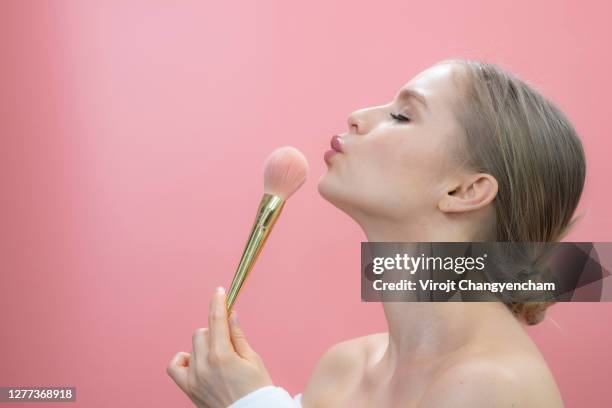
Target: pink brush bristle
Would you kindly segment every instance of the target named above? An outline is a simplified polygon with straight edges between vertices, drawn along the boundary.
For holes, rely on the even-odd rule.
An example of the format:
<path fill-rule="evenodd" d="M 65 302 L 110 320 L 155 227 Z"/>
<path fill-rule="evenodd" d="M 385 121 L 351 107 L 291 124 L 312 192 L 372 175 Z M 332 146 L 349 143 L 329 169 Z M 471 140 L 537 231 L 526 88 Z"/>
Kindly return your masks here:
<path fill-rule="evenodd" d="M 286 200 L 305 182 L 308 169 L 308 162 L 302 153 L 294 147 L 287 146 L 278 148 L 269 155 L 264 166 L 264 192 L 276 195 Z"/>

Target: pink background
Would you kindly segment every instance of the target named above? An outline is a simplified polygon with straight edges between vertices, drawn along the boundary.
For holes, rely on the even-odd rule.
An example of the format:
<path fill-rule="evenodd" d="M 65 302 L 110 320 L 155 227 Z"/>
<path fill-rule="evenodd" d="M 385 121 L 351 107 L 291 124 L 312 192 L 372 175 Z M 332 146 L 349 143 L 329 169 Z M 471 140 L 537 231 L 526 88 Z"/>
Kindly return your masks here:
<path fill-rule="evenodd" d="M 587 186 L 580 209 L 587 214 L 568 240 L 612 241 L 610 198 L 612 111 L 610 100 L 612 64 L 609 2 L 541 1 L 378 1 L 374 2 L 198 1 L 2 1 L 0 5 L 0 180 L 2 188 L 0 220 L 0 386 L 70 385 L 78 387 L 78 407 L 191 406 L 164 370 L 176 351 L 190 351 L 192 330 L 206 325 L 208 302 L 215 286 L 230 284 L 262 191 L 261 162 L 274 147 L 290 144 L 302 150 L 312 164 L 308 181 L 287 205 L 236 307 L 251 344 L 262 355 L 276 383 L 295 393 L 302 391 L 316 361 L 328 346 L 342 340 L 386 329 L 381 304 L 359 302 L 359 241 L 366 239 L 356 224 L 317 195 L 316 182 L 326 167 L 322 157 L 332 134 L 345 131 L 347 114 L 356 109 L 389 101 L 400 86 L 421 70 L 442 59 L 453 57 L 481 58 L 502 65 L 535 85 L 566 112 L 583 138 L 588 160 Z M 557 304 L 540 326 L 528 329 L 552 367 L 568 407 L 612 406 L 609 382 L 612 304 Z"/>

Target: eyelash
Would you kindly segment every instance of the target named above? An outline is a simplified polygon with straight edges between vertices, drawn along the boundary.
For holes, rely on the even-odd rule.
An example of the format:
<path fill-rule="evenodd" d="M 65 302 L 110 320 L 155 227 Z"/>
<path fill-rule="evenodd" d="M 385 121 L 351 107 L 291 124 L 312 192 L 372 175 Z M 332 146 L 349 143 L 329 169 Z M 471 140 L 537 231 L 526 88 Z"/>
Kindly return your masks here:
<path fill-rule="evenodd" d="M 409 122 L 410 120 L 410 118 L 404 117 L 406 116 L 399 114 L 401 115 L 396 115 L 392 113 L 390 114 L 393 119 L 399 122 Z"/>

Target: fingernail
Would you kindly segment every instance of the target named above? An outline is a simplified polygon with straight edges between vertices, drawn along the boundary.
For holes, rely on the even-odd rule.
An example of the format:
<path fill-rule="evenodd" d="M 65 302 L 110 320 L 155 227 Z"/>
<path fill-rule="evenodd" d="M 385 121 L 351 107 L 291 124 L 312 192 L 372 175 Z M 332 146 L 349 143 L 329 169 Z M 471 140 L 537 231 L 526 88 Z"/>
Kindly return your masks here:
<path fill-rule="evenodd" d="M 216 287 L 218 288 L 216 289 L 218 293 L 220 293 L 224 294 L 225 292 L 225 290 L 223 286 L 218 286 L 220 287 Z"/>
<path fill-rule="evenodd" d="M 238 324 L 238 319 L 237 314 L 234 310 L 232 313 L 231 319 L 232 317 L 232 321 L 234 324 Z"/>

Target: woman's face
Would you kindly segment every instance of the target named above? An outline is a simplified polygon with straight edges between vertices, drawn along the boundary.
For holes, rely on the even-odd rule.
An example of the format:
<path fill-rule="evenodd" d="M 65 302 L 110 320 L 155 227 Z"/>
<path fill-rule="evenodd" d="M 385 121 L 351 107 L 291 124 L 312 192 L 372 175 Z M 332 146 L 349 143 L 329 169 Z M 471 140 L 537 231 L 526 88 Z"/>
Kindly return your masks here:
<path fill-rule="evenodd" d="M 452 103 L 459 91 L 453 80 L 453 65 L 447 63 L 434 66 L 420 73 L 402 87 L 390 103 L 357 110 L 348 116 L 348 132 L 340 135 L 342 152 L 334 155 L 327 160 L 328 169 L 321 177 L 318 183 L 319 193 L 327 200 L 350 215 L 361 214 L 399 219 L 412 215 L 426 216 L 436 210 L 438 203 L 447 190 L 453 178 L 460 171 L 457 158 L 452 155 L 460 133 L 452 112 Z"/>

